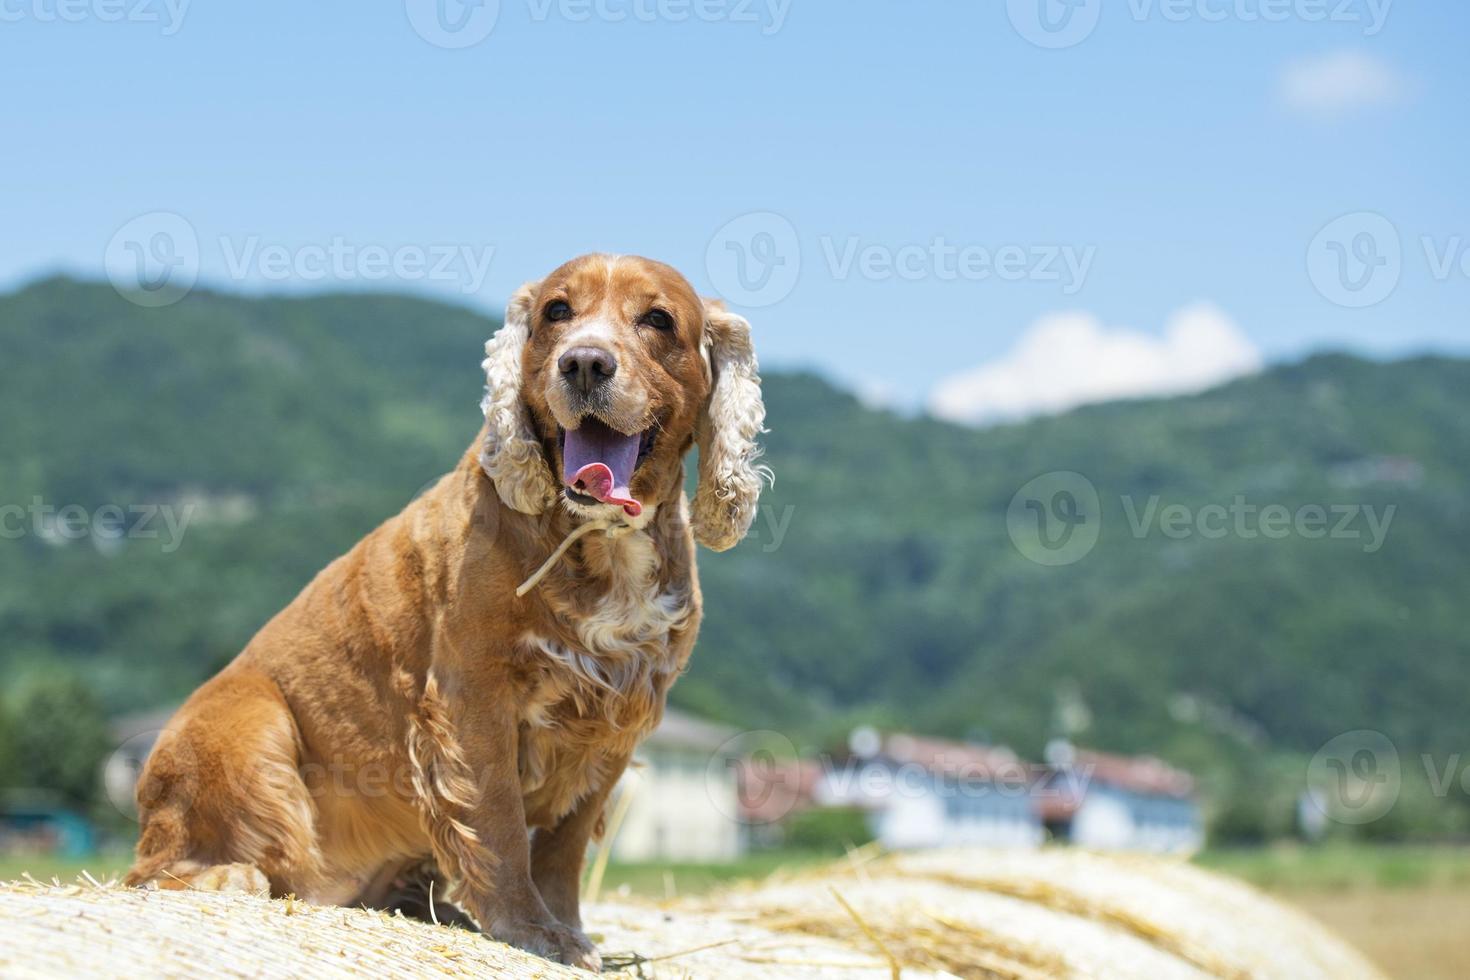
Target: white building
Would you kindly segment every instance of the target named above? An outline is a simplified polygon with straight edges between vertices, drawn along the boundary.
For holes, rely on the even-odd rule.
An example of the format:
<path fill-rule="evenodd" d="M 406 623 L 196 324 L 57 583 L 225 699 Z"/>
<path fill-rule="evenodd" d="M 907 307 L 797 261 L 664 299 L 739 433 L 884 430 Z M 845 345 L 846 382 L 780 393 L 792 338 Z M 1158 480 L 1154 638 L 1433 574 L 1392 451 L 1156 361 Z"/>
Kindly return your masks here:
<path fill-rule="evenodd" d="M 1101 850 L 1125 850 L 1169 854 L 1192 854 L 1204 844 L 1203 822 L 1191 776 L 1153 757 L 1129 757 L 1079 749 L 1062 740 L 1049 744 L 1046 755 L 1053 772 L 1037 787 L 1038 806 L 1048 830 L 1057 838 L 1082 847 Z"/>
<path fill-rule="evenodd" d="M 881 734 L 872 729 L 857 729 L 849 740 L 849 757 L 826 767 L 816 790 L 817 803 L 830 806 L 851 806 L 866 810 L 874 837 L 886 848 L 896 850 L 958 846 L 1037 847 L 1045 836 L 1031 800 L 1029 769 L 1009 748 L 971 744 L 903 734 Z"/>
<path fill-rule="evenodd" d="M 612 856 L 619 861 L 671 860 L 710 863 L 734 860 L 744 851 L 744 837 L 740 820 L 737 759 L 724 750 L 736 732 L 668 708 L 659 727 L 639 749 L 608 810 L 609 832 L 615 833 Z M 621 825 L 613 826 L 621 810 Z"/>

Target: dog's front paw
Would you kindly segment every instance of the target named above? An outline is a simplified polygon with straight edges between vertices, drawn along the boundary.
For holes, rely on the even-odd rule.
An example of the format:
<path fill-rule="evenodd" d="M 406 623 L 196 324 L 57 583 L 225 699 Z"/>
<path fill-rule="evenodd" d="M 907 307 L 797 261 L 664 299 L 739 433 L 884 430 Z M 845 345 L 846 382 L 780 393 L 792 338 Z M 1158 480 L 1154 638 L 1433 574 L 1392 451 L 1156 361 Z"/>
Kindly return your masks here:
<path fill-rule="evenodd" d="M 556 922 L 543 923 L 526 920 L 496 920 L 490 931 L 494 938 L 552 961 L 594 972 L 601 972 L 601 958 L 594 946 L 584 933 Z"/>

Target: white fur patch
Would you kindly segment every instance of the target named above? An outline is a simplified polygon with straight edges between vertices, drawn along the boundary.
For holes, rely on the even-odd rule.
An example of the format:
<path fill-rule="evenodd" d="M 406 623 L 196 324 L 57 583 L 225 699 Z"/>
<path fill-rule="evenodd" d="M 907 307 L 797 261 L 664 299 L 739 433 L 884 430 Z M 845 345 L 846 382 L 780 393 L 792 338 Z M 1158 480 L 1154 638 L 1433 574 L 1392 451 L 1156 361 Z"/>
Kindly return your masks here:
<path fill-rule="evenodd" d="M 687 592 L 657 592 L 656 579 L 660 561 L 652 540 L 646 533 L 636 530 L 610 542 L 614 559 L 610 586 L 590 615 L 582 615 L 566 623 L 572 634 L 569 644 L 560 639 L 529 634 L 522 640 L 563 667 L 582 684 L 611 693 L 627 693 L 629 688 L 650 675 L 677 670 L 668 642 L 670 632 L 686 623 L 692 610 Z M 655 508 L 646 508 L 644 517 Z"/>
<path fill-rule="evenodd" d="M 565 630 L 556 636 L 528 633 L 520 641 L 546 664 L 545 680 L 523 708 L 524 731 L 520 763 L 523 792 L 532 793 L 543 785 L 557 760 L 579 759 L 585 770 L 552 809 L 559 810 L 597 785 L 605 749 L 618 742 L 629 752 L 657 719 L 664 692 L 680 668 L 669 634 L 687 625 L 694 609 L 688 590 L 659 590 L 657 582 L 660 559 L 651 537 L 636 530 L 608 542 L 610 584 L 590 612 L 553 608 Z"/>
<path fill-rule="evenodd" d="M 572 348 L 580 346 L 599 346 L 611 351 L 616 351 L 618 346 L 617 329 L 613 323 L 596 318 L 580 326 L 565 337 L 560 347 L 559 353 L 564 353 Z"/>
<path fill-rule="evenodd" d="M 761 485 L 772 477 L 769 468 L 757 464 L 761 451 L 755 439 L 763 430 L 764 411 L 757 364 L 747 320 L 722 309 L 707 310 L 707 354 L 715 384 L 698 428 L 700 454 L 698 487 L 693 507 L 693 531 L 698 542 L 720 552 L 734 546 L 744 537 L 755 517 Z"/>

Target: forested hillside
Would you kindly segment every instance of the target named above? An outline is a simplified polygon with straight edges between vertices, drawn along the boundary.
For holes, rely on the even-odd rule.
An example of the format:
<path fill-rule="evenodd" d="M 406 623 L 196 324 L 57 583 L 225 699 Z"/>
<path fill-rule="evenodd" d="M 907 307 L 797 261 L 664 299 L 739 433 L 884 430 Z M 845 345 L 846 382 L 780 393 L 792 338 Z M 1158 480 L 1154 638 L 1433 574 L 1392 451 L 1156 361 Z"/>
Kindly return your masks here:
<path fill-rule="evenodd" d="M 1032 754 L 1059 725 L 1104 748 L 1162 751 L 1190 764 L 1223 751 L 1307 752 L 1344 730 L 1373 727 L 1405 746 L 1450 751 L 1470 744 L 1464 689 L 1470 642 L 1464 631 L 1470 548 L 1470 362 L 1439 357 L 1384 364 L 1326 354 L 1194 397 L 1106 405 L 983 432 L 870 409 L 816 376 L 767 371 L 768 459 L 778 476 L 751 539 L 730 554 L 701 556 L 710 615 L 690 673 L 675 687 L 675 702 L 747 727 L 777 727 L 820 740 L 860 718 L 921 730 L 1003 739 Z M 471 312 L 416 299 L 375 295 L 255 300 L 200 292 L 162 311 L 134 308 L 105 286 L 52 279 L 1 297 L 0 504 L 16 505 L 0 545 L 0 667 L 9 675 L 72 665 L 118 713 L 178 698 L 223 663 L 322 566 L 456 461 L 478 429 L 481 345 L 495 324 Z M 1101 508 L 1098 544 L 1077 562 L 1053 567 L 1029 561 L 1007 533 L 1007 511 L 1021 486 L 1048 471 L 1079 472 L 1096 488 Z M 1300 515 L 1322 507 L 1330 532 L 1349 506 L 1360 511 L 1342 533 L 1214 533 L 1194 520 L 1209 506 L 1237 501 Z M 149 505 L 193 503 L 194 520 L 177 541 L 160 521 L 155 538 L 112 534 L 98 509 L 115 504 L 134 528 Z M 89 530 L 73 539 L 34 510 L 78 505 Z M 1173 504 L 1192 517 L 1167 529 L 1161 511 Z"/>

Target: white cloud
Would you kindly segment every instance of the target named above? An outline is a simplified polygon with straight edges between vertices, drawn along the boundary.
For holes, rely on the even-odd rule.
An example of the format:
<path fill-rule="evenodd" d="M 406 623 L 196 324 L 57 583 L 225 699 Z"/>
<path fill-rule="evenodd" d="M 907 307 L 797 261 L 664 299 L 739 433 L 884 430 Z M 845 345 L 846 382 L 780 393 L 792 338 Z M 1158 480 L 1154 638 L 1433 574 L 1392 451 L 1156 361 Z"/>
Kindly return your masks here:
<path fill-rule="evenodd" d="M 1390 106 L 1403 100 L 1409 92 L 1410 85 L 1388 64 L 1363 52 L 1342 50 L 1292 62 L 1283 69 L 1279 81 L 1279 99 L 1290 110 L 1315 117 L 1338 118 L 1360 109 Z"/>
<path fill-rule="evenodd" d="M 1083 404 L 1126 398 L 1192 393 L 1260 369 L 1263 360 L 1258 349 L 1220 309 L 1206 302 L 1179 310 L 1168 319 L 1162 338 L 1125 328 L 1109 328 L 1088 312 L 1050 314 L 1037 320 L 1004 356 L 940 381 L 931 394 L 928 407 L 934 416 L 963 423 L 980 424 L 1061 412 Z"/>

